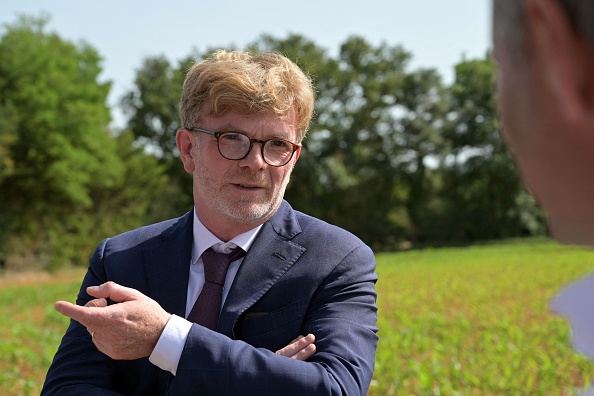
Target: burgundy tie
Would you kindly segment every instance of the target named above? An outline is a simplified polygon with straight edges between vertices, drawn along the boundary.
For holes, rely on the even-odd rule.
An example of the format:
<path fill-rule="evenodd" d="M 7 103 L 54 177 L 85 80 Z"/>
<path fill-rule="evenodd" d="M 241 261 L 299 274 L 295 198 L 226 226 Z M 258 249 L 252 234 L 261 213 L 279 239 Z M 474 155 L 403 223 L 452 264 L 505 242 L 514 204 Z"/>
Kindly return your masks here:
<path fill-rule="evenodd" d="M 190 321 L 206 327 L 214 331 L 217 325 L 221 307 L 223 288 L 226 276 L 230 263 L 244 256 L 245 252 L 241 248 L 237 248 L 229 254 L 216 253 L 211 247 L 202 254 L 202 258 L 204 266 L 205 282 L 203 288 L 190 313 L 187 319 Z"/>

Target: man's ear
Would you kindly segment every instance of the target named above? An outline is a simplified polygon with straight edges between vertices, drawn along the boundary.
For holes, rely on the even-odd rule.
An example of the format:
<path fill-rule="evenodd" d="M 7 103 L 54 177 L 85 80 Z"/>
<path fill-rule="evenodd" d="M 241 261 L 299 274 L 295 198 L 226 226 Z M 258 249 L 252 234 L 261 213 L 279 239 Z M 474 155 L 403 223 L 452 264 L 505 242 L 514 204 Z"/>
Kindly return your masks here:
<path fill-rule="evenodd" d="M 195 168 L 194 162 L 195 148 L 195 138 L 194 134 L 190 131 L 186 129 L 180 128 L 176 134 L 176 142 L 184 168 L 188 173 L 192 173 Z"/>
<path fill-rule="evenodd" d="M 577 121 L 588 114 L 591 103 L 589 96 L 594 94 L 594 84 L 590 66 L 592 62 L 591 57 L 592 51 L 589 47 L 576 33 L 571 26 L 568 17 L 562 8 L 558 0 L 524 0 L 526 20 L 526 35 L 529 57 L 532 63 L 533 71 L 541 75 L 536 83 L 543 84 L 545 89 L 551 94 L 556 106 L 569 120 Z"/>
<path fill-rule="evenodd" d="M 299 146 L 295 153 L 294 166 L 299 158 L 302 148 L 302 146 Z"/>
<path fill-rule="evenodd" d="M 299 148 L 295 151 L 293 160 L 292 161 L 292 170 L 293 170 L 299 158 L 302 147 L 303 146 L 299 146 Z"/>

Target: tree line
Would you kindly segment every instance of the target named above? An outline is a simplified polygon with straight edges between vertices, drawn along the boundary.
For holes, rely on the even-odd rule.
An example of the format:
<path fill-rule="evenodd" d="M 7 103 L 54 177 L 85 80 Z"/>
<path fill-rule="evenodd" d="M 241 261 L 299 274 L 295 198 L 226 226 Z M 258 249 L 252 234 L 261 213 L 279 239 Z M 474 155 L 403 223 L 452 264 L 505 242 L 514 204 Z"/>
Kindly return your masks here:
<path fill-rule="evenodd" d="M 510 157 L 500 138 L 494 94 L 495 69 L 489 52 L 482 59 L 462 59 L 455 67 L 455 80 L 448 85 L 434 68 L 411 69 L 412 54 L 399 45 L 368 43 L 363 37 L 351 36 L 342 43 L 336 56 L 302 35 L 289 35 L 283 39 L 264 34 L 247 47 L 255 51 L 276 50 L 290 57 L 311 76 L 318 93 L 315 115 L 285 197 L 293 207 L 354 232 L 376 250 L 395 250 L 415 247 L 471 243 L 477 241 L 542 234 L 546 231 L 542 213 L 521 184 Z M 110 110 L 106 104 L 111 82 L 100 82 L 101 55 L 86 42 L 72 43 L 46 30 L 47 18 L 21 16 L 15 23 L 5 26 L 0 37 L 0 265 L 9 269 L 54 268 L 66 265 L 83 265 L 100 239 L 139 226 L 183 214 L 192 206 L 191 179 L 183 170 L 175 146 L 175 133 L 179 125 L 177 111 L 184 74 L 196 60 L 203 59 L 216 48 L 191 52 L 184 58 L 173 62 L 160 54 L 144 59 L 136 73 L 133 89 L 122 97 L 120 105 L 127 119 L 126 128 L 110 129 Z"/>

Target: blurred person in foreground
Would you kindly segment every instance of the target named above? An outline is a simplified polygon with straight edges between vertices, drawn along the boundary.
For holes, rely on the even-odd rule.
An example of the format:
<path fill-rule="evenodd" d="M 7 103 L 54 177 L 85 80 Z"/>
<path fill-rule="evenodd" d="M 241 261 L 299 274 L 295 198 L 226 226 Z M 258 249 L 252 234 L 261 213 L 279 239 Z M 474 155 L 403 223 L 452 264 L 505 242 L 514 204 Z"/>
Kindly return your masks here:
<path fill-rule="evenodd" d="M 514 157 L 524 181 L 548 215 L 549 226 L 552 234 L 559 241 L 573 244 L 594 246 L 594 0 L 493 0 L 493 31 L 494 55 L 497 61 L 499 73 L 498 91 L 503 135 Z M 552 309 L 568 318 L 573 328 L 573 343 L 579 351 L 594 359 L 594 276 L 589 276 L 568 287 L 551 301 Z"/>
<path fill-rule="evenodd" d="M 54 307 L 72 320 L 48 372 L 42 395 L 108 395 L 366 395 L 371 380 L 378 338 L 376 324 L 375 262 L 372 250 L 349 232 L 293 210 L 283 197 L 313 113 L 314 95 L 310 79 L 292 62 L 278 53 L 218 52 L 192 67 L 185 79 L 180 106 L 181 127 L 175 138 L 185 170 L 193 176 L 194 208 L 181 217 L 135 230 L 102 241 L 92 257 L 75 305 L 61 300 Z M 229 269 L 219 283 L 208 280 L 212 260 L 224 256 Z M 218 286 L 219 309 L 202 309 L 198 300 Z M 214 319 L 203 321 L 208 312 L 214 312 Z"/>

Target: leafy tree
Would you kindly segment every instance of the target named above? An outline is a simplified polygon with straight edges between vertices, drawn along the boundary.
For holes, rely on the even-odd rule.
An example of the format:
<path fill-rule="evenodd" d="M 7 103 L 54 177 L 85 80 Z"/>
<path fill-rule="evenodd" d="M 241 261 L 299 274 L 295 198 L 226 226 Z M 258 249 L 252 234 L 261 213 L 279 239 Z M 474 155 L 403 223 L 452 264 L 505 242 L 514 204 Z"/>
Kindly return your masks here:
<path fill-rule="evenodd" d="M 388 237 L 403 238 L 408 222 L 408 216 L 398 219 L 393 216 L 407 199 L 406 195 L 395 195 L 396 190 L 404 191 L 405 186 L 399 170 L 407 154 L 403 146 L 403 132 L 399 124 L 399 98 L 405 85 L 406 71 L 411 55 L 399 46 L 391 47 L 383 43 L 375 48 L 360 37 L 350 37 L 340 48 L 338 74 L 326 84 L 334 86 L 323 95 L 333 95 L 322 99 L 319 122 L 327 134 L 326 161 L 330 170 L 336 169 L 330 179 L 338 182 L 329 201 L 332 216 L 329 220 L 354 232 L 376 248 L 385 247 Z M 336 178 L 341 174 L 347 177 Z"/>
<path fill-rule="evenodd" d="M 130 206 L 144 208 L 144 200 L 150 200 L 146 193 L 124 203 L 112 199 L 123 195 L 118 190 L 129 187 L 123 183 L 140 183 L 141 176 L 129 177 L 130 172 L 159 173 L 150 158 L 140 160 L 143 168 L 134 168 L 135 160 L 140 154 L 122 153 L 123 148 L 108 132 L 109 110 L 106 104 L 110 83 L 98 81 L 101 70 L 101 56 L 85 42 L 75 44 L 61 39 L 57 34 L 45 32 L 48 17 L 37 18 L 22 16 L 15 24 L 6 26 L 0 42 L 0 165 L 0 228 L 0 261 L 12 268 L 32 267 L 38 264 L 45 267 L 79 261 L 81 248 L 96 245 L 98 237 L 106 237 L 103 231 L 119 229 L 117 219 L 121 210 L 129 210 Z M 140 215 L 137 213 L 128 220 L 138 224 Z M 161 182 L 157 179 L 151 186 L 151 195 Z"/>
<path fill-rule="evenodd" d="M 395 129 L 400 132 L 398 138 L 402 148 L 402 154 L 398 165 L 399 175 L 408 192 L 404 203 L 410 224 L 407 234 L 409 240 L 419 243 L 426 243 L 431 237 L 431 231 L 434 227 L 436 208 L 434 204 L 440 200 L 436 195 L 436 161 L 441 155 L 443 148 L 444 138 L 442 134 L 445 114 L 447 110 L 446 91 L 440 76 L 432 69 L 421 69 L 406 74 L 401 90 L 396 99 L 398 111 L 401 115 L 396 122 Z"/>
<path fill-rule="evenodd" d="M 135 88 L 122 98 L 122 106 L 128 117 L 128 127 L 134 134 L 138 143 L 155 151 L 157 156 L 166 160 L 177 156 L 177 150 L 175 142 L 175 135 L 179 125 L 178 111 L 183 82 L 186 72 L 194 62 L 192 56 L 182 60 L 175 67 L 165 56 L 147 57 L 141 67 L 137 70 L 135 80 Z"/>
<path fill-rule="evenodd" d="M 427 185 L 426 159 L 434 154 L 439 138 L 440 118 L 445 110 L 441 80 L 434 70 L 425 70 L 412 73 L 407 71 L 411 55 L 400 47 L 383 44 L 375 47 L 359 37 L 351 37 L 341 46 L 338 59 L 329 58 L 325 51 L 299 36 L 290 36 L 285 40 L 276 40 L 266 37 L 264 47 L 279 50 L 293 59 L 313 76 L 319 92 L 316 108 L 316 114 L 309 137 L 304 143 L 304 152 L 287 193 L 289 200 L 313 214 L 353 231 L 375 247 L 392 248 L 396 243 L 416 236 L 422 219 L 415 213 L 425 213 L 421 208 L 429 191 Z"/>
<path fill-rule="evenodd" d="M 522 190 L 509 157 L 499 138 L 492 90 L 494 78 L 492 65 L 486 60 L 463 61 L 457 67 L 457 80 L 451 87 L 444 86 L 440 75 L 433 69 L 408 70 L 411 54 L 399 46 L 372 45 L 360 37 L 351 37 L 342 44 L 337 57 L 330 56 L 328 51 L 303 36 L 294 34 L 281 39 L 265 34 L 248 46 L 255 51 L 276 50 L 291 58 L 313 78 L 318 94 L 314 119 L 286 195 L 294 207 L 353 231 L 376 249 L 393 249 L 409 241 L 418 244 L 449 243 L 518 235 L 539 230 L 542 220 L 529 198 Z M 170 186 L 158 202 L 168 204 L 152 207 L 157 218 L 179 214 L 179 207 L 191 206 L 190 181 L 175 157 L 175 131 L 177 124 L 177 108 L 183 76 L 193 61 L 189 57 L 174 65 L 162 57 L 148 58 L 137 72 L 136 87 L 123 101 L 130 117 L 129 127 L 133 130 L 139 144 L 160 148 L 155 151 L 163 164 L 167 164 Z M 211 50 L 193 57 L 197 59 L 205 57 Z"/>
<path fill-rule="evenodd" d="M 57 208 L 74 206 L 90 207 L 92 203 L 91 186 L 112 187 L 121 175 L 122 166 L 113 149 L 113 143 L 105 129 L 109 121 L 109 110 L 105 105 L 110 83 L 99 83 L 100 58 L 94 49 L 83 43 L 75 45 L 43 30 L 48 18 L 21 17 L 17 23 L 8 27 L 0 42 L 0 113 L 10 115 L 0 124 L 2 141 L 2 161 L 7 165 L 0 180 L 0 195 L 2 215 L 0 221 L 4 236 L 9 231 L 31 235 L 33 239 L 42 239 L 47 226 L 43 220 L 51 216 Z"/>
<path fill-rule="evenodd" d="M 523 188 L 509 154 L 501 139 L 496 114 L 496 100 L 494 89 L 496 77 L 494 63 L 488 54 L 484 59 L 464 60 L 457 65 L 455 82 L 450 88 L 451 106 L 448 116 L 448 123 L 444 131 L 449 147 L 447 154 L 442 165 L 443 183 L 442 195 L 446 204 L 441 231 L 446 231 L 448 235 L 432 235 L 437 239 L 462 241 L 483 240 L 542 233 L 544 224 L 542 214 L 536 207 Z"/>
<path fill-rule="evenodd" d="M 133 145 L 134 137 L 130 131 L 125 131 L 113 139 L 117 159 L 125 163 L 121 177 L 113 186 L 106 188 L 99 186 L 90 187 L 94 205 L 88 208 L 80 206 L 58 208 L 55 215 L 48 219 L 48 236 L 45 242 L 46 250 L 51 253 L 47 267 L 63 266 L 67 263 L 78 265 L 86 263 L 99 241 L 107 237 L 136 228 L 147 223 L 147 214 L 150 206 L 165 188 L 167 184 L 165 169 L 154 156 L 145 153 L 143 149 Z M 56 217 L 62 220 L 56 223 Z"/>
<path fill-rule="evenodd" d="M 154 200 L 149 210 L 149 221 L 155 221 L 177 216 L 192 206 L 191 178 L 185 173 L 177 151 L 175 139 L 176 132 L 180 125 L 178 113 L 183 81 L 187 71 L 193 65 L 195 56 L 189 56 L 181 60 L 175 65 L 163 56 L 147 57 L 135 74 L 135 88 L 126 94 L 122 99 L 122 106 L 128 117 L 127 127 L 131 130 L 136 139 L 135 144 L 145 148 L 157 157 L 161 166 L 165 166 L 168 177 L 168 188 L 163 190 L 161 195 Z"/>

